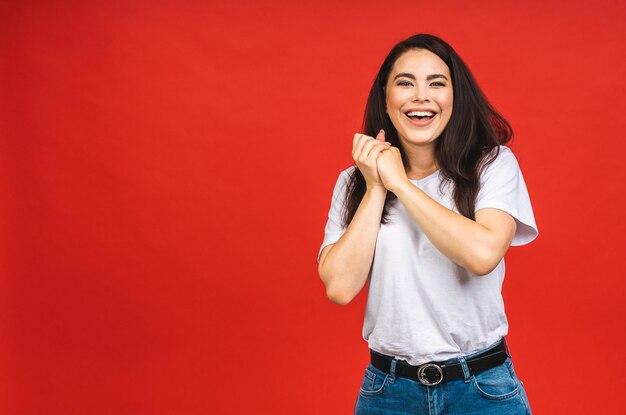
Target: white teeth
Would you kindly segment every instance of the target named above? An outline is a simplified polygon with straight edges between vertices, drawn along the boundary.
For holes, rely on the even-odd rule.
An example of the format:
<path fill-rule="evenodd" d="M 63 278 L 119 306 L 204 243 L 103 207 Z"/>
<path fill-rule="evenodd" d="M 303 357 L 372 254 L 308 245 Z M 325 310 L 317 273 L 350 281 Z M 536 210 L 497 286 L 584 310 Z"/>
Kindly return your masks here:
<path fill-rule="evenodd" d="M 413 111 L 407 113 L 407 116 L 434 116 L 435 114 L 435 113 L 427 111 Z"/>

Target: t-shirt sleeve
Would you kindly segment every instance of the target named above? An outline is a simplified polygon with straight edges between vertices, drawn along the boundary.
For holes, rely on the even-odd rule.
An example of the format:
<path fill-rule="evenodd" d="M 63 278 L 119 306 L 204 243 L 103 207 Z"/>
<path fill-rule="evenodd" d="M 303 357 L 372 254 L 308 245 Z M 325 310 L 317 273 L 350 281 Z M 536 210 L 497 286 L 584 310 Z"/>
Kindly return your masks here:
<path fill-rule="evenodd" d="M 537 237 L 538 232 L 528 192 L 523 176 L 516 158 L 512 151 L 507 146 L 500 146 L 500 151 L 496 159 L 482 171 L 480 180 L 481 186 L 478 194 L 475 208 L 476 212 L 483 208 L 495 208 L 505 211 L 515 218 L 517 227 L 511 245 L 517 246 L 529 243 Z"/>
<path fill-rule="evenodd" d="M 318 253 L 317 260 L 319 262 L 322 249 L 330 244 L 334 244 L 343 234 L 346 228 L 342 224 L 342 210 L 345 200 L 346 186 L 351 174 L 355 167 L 354 166 L 341 172 L 336 182 L 333 192 L 330 209 L 328 215 L 328 219 L 325 228 L 324 238 Z"/>

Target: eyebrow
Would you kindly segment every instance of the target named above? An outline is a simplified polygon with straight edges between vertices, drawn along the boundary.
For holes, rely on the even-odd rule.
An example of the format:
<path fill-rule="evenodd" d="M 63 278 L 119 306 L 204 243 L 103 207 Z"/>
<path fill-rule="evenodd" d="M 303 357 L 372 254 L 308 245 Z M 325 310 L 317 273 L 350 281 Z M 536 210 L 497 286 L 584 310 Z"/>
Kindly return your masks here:
<path fill-rule="evenodd" d="M 397 74 L 394 78 L 394 80 L 401 77 L 405 77 L 414 80 L 416 80 L 416 78 L 413 74 L 404 72 Z M 433 79 L 440 78 L 444 78 L 442 79 L 448 80 L 448 79 L 445 75 L 441 74 L 431 74 L 426 77 L 426 80 L 429 81 Z"/>

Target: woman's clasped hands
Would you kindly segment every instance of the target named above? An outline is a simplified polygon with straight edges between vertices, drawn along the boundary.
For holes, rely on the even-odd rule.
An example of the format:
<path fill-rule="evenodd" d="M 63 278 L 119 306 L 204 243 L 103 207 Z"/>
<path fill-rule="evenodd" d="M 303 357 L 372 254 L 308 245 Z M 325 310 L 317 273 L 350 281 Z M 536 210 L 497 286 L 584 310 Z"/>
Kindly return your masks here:
<path fill-rule="evenodd" d="M 394 192 L 400 186 L 405 183 L 409 182 L 402 160 L 400 152 L 398 148 L 385 141 L 385 136 L 384 129 L 380 131 L 375 138 L 362 134 L 355 134 L 353 142 L 353 148 L 352 153 L 355 163 L 365 178 L 366 184 L 368 190 L 379 188 L 388 190 Z"/>

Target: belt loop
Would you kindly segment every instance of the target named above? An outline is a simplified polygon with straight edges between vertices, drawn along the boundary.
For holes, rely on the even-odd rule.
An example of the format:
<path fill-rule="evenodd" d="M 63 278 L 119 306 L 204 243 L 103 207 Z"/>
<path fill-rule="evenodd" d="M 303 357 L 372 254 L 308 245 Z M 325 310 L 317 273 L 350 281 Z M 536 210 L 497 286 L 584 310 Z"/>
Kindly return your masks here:
<path fill-rule="evenodd" d="M 504 338 L 503 336 L 502 340 L 504 344 L 505 348 L 505 350 L 506 354 L 510 357 L 511 356 L 509 346 L 508 348 L 508 343 L 505 336 Z"/>
<path fill-rule="evenodd" d="M 391 361 L 390 365 L 389 376 L 389 380 L 392 385 L 395 381 L 396 374 L 395 374 L 397 362 L 397 359 L 395 358 L 394 357 Z"/>
<path fill-rule="evenodd" d="M 464 380 L 467 382 L 470 378 L 470 372 L 466 361 L 464 356 L 460 356 L 462 357 L 459 357 L 459 362 L 462 368 L 464 376 Z"/>

